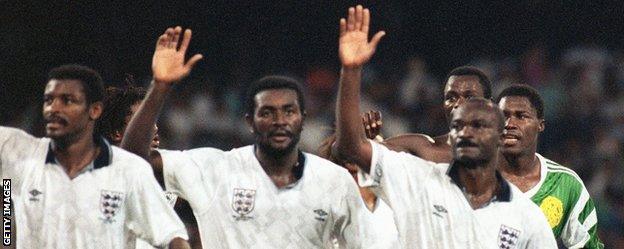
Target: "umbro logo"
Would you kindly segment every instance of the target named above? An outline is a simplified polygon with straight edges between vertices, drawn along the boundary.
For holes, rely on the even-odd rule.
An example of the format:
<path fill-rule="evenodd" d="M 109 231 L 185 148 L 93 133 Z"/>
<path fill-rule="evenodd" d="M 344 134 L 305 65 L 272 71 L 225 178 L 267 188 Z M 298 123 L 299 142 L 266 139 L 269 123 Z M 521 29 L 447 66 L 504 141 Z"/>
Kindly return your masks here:
<path fill-rule="evenodd" d="M 320 221 L 325 221 L 328 214 L 327 212 L 321 209 L 317 209 L 313 211 L 316 215 L 315 219 L 319 220 Z"/>
<path fill-rule="evenodd" d="M 448 212 L 446 208 L 444 206 L 435 204 L 433 205 L 435 210 L 434 210 L 433 214 L 441 218 L 443 218 L 442 213 L 447 214 Z"/>
<path fill-rule="evenodd" d="M 32 189 L 32 190 L 28 192 L 30 196 L 29 200 L 32 201 L 39 201 L 40 199 L 40 195 L 43 194 L 42 192 L 36 189 Z"/>

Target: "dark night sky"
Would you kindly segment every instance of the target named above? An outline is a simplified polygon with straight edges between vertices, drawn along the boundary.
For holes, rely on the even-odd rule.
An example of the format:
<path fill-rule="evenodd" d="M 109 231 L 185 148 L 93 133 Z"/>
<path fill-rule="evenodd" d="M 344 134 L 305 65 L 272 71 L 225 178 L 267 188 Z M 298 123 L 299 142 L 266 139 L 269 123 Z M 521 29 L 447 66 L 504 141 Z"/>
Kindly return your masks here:
<path fill-rule="evenodd" d="M 149 76 L 152 51 L 157 37 L 169 26 L 178 25 L 192 28 L 194 32 L 190 53 L 201 52 L 205 57 L 191 76 L 197 79 L 209 79 L 213 86 L 231 85 L 235 82 L 248 82 L 263 74 L 288 71 L 303 74 L 310 66 L 325 65 L 338 70 L 337 49 L 338 21 L 354 1 L 271 1 L 267 3 L 254 3 L 258 1 L 111 1 L 1 1 L 0 29 L 5 36 L 0 41 L 0 60 L 1 121 L 9 120 L 9 114 L 20 110 L 33 101 L 39 101 L 47 71 L 53 67 L 67 63 L 85 64 L 98 70 L 109 83 L 121 82 L 127 72 L 144 79 Z M 599 3 L 595 1 L 534 1 L 457 2 L 453 1 L 378 1 L 362 2 L 372 10 L 373 31 L 384 29 L 388 34 L 382 42 L 373 61 L 384 71 L 399 71 L 406 59 L 415 54 L 426 58 L 434 74 L 441 75 L 451 68 L 479 56 L 492 56 L 497 57 L 520 54 L 534 44 L 544 44 L 554 57 L 563 49 L 578 44 L 594 43 L 616 49 L 624 48 L 624 10 L 621 3 Z"/>

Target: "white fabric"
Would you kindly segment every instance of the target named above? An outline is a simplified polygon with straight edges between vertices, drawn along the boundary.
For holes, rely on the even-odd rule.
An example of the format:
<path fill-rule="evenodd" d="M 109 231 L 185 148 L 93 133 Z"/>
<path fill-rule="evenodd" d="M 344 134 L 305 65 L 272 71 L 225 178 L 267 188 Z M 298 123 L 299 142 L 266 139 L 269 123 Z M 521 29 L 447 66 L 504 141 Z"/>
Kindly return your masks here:
<path fill-rule="evenodd" d="M 3 178 L 8 178 L 12 180 L 13 189 L 12 196 L 15 206 L 18 248 L 126 248 L 130 237 L 137 236 L 156 246 L 167 246 L 174 237 L 187 238 L 187 234 L 181 221 L 167 203 L 148 163 L 139 157 L 114 146 L 111 147 L 112 159 L 110 165 L 84 172 L 71 180 L 60 165 L 53 163 L 45 164 L 50 140 L 46 138 L 36 138 L 14 128 L 0 127 L 0 162 Z"/>
<path fill-rule="evenodd" d="M 362 224 L 361 228 L 362 248 L 375 249 L 389 249 L 400 248 L 399 235 L 394 221 L 392 209 L 382 200 L 378 197 L 374 209 L 372 212 L 365 207 L 361 214 L 360 220 L 368 223 Z"/>
<path fill-rule="evenodd" d="M 130 238 L 132 239 L 136 239 L 136 244 L 134 248 L 137 249 L 155 249 L 158 248 L 151 245 L 146 241 L 142 239 L 136 238 Z M 163 194 L 164 194 L 169 206 L 173 208 L 177 200 L 177 195 L 174 194 L 168 191 L 164 191 Z"/>
<path fill-rule="evenodd" d="M 402 246 L 406 248 L 499 248 L 492 246 L 486 247 L 479 241 L 485 241 L 485 237 L 480 232 L 481 228 L 462 192 L 451 180 L 446 171 L 448 164 L 436 164 L 403 152 L 394 152 L 382 145 L 371 141 L 372 149 L 371 171 L 372 175 L 359 171 L 358 179 L 361 187 L 369 187 L 394 210 L 394 218 Z"/>
<path fill-rule="evenodd" d="M 337 238 L 341 245 L 351 248 L 359 248 L 358 214 L 363 204 L 355 183 L 346 170 L 326 160 L 310 154 L 304 153 L 306 159 L 302 178 L 288 188 L 278 189 L 263 169 L 253 153 L 253 145 L 226 151 L 210 148 L 201 148 L 185 151 L 175 151 L 159 150 L 163 161 L 166 189 L 175 193 L 189 202 L 198 221 L 203 248 L 309 248 L 332 247 L 332 237 Z"/>
<path fill-rule="evenodd" d="M 386 201 L 393 210 L 401 241 L 406 248 L 507 248 L 500 245 L 509 243 L 500 240 L 509 238 L 504 232 L 519 232 L 517 237 L 509 248 L 556 248 L 556 242 L 548 225 L 540 210 L 516 188 L 510 184 L 511 201 L 494 201 L 482 208 L 476 210 L 472 209 L 462 191 L 452 180 L 447 173 L 449 164 L 436 164 L 403 152 L 395 152 L 378 143 L 371 142 L 373 149 L 371 168 L 372 175 L 360 173 L 360 185 L 372 187 L 380 197 Z"/>
<path fill-rule="evenodd" d="M 511 199 L 509 202 L 503 201 L 494 201 L 482 208 L 474 210 L 478 219 L 484 227 L 484 231 L 489 243 L 500 245 L 504 243 L 503 239 L 509 239 L 514 240 L 515 247 L 510 246 L 509 248 L 543 249 L 552 248 L 557 249 L 557 244 L 551 229 L 538 206 L 525 196 L 518 188 L 511 184 L 509 184 L 511 192 Z M 505 231 L 517 233 L 517 238 L 503 234 Z"/>

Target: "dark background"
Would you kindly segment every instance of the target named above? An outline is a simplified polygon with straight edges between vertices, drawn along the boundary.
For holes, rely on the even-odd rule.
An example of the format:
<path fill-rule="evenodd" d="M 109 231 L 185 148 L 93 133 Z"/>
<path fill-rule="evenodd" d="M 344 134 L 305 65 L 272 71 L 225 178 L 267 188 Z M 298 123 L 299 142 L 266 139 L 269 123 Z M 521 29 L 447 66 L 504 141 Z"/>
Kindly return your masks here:
<path fill-rule="evenodd" d="M 190 51 L 203 53 L 205 58 L 198 66 L 191 77 L 209 77 L 213 86 L 228 87 L 234 84 L 244 84 L 266 73 L 286 71 L 304 73 L 308 67 L 321 64 L 338 68 L 337 53 L 338 19 L 345 15 L 347 7 L 357 3 L 352 1 L 272 1 L 266 4 L 254 1 L 52 1 L 4 1 L 2 5 L 1 27 L 4 38 L 0 40 L 0 81 L 2 85 L 2 121 L 6 122 L 12 112 L 18 111 L 34 101 L 39 101 L 46 74 L 50 68 L 67 63 L 85 64 L 99 71 L 112 85 L 123 81 L 127 72 L 139 77 L 149 77 L 152 51 L 157 37 L 168 27 L 176 25 L 192 28 L 195 34 Z M 562 49 L 573 45 L 593 43 L 612 48 L 622 48 L 624 41 L 624 10 L 621 3 L 600 3 L 594 1 L 480 1 L 371 1 L 362 3 L 371 9 L 373 30 L 384 29 L 387 33 L 374 59 L 384 72 L 402 70 L 401 64 L 414 54 L 426 59 L 433 74 L 442 76 L 452 68 L 479 56 L 503 56 L 518 55 L 535 44 L 543 44 L 555 58 Z"/>

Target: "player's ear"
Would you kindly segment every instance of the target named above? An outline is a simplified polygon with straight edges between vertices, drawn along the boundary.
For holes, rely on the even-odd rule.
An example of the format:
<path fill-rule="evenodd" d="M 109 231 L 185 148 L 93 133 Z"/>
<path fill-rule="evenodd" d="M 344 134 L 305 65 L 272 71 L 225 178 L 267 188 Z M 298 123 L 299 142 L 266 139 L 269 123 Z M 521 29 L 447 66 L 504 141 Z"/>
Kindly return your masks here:
<path fill-rule="evenodd" d="M 539 121 L 539 125 L 538 126 L 539 132 L 543 132 L 545 129 L 545 121 L 544 119 L 540 119 Z"/>
<path fill-rule="evenodd" d="M 245 120 L 247 124 L 248 130 L 249 130 L 251 134 L 252 133 L 254 132 L 253 127 L 253 116 L 248 113 L 246 114 L 245 115 Z"/>
<path fill-rule="evenodd" d="M 103 108 L 103 103 L 102 101 L 98 101 L 89 105 L 89 116 L 91 120 L 95 120 L 99 119 L 102 114 L 104 107 Z"/>

